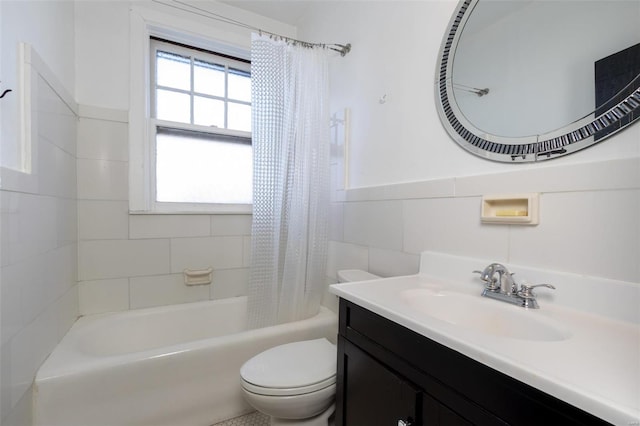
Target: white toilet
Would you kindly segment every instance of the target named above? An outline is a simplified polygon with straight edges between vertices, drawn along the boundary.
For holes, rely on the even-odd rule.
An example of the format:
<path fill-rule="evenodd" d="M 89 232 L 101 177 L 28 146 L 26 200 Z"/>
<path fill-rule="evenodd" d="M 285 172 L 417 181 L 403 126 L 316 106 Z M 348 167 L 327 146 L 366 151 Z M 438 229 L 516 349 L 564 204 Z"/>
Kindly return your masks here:
<path fill-rule="evenodd" d="M 276 346 L 257 355 L 246 362 L 241 368 L 240 372 L 242 389 L 246 401 L 257 410 L 270 416 L 270 425 L 275 426 L 279 425 L 298 426 L 327 426 L 329 419 L 333 413 L 336 387 L 336 373 L 337 357 L 336 346 L 324 338 L 312 340 L 302 341 Z M 358 270 L 338 271 L 339 282 L 359 281 L 380 278 L 367 272 Z"/>

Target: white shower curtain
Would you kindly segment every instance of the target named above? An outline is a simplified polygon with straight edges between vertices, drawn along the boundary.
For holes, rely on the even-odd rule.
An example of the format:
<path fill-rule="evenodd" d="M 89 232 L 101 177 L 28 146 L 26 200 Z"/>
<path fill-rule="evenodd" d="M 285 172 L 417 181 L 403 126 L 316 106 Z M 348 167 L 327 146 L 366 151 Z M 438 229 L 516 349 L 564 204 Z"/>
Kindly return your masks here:
<path fill-rule="evenodd" d="M 329 162 L 328 66 L 326 50 L 293 45 L 261 35 L 254 34 L 252 41 L 251 67 L 252 81 L 252 132 L 254 159 L 254 181 L 251 272 L 248 294 L 249 298 L 248 315 L 249 327 L 255 328 L 307 318 L 318 312 L 326 284 L 325 273 L 328 240 Z"/>

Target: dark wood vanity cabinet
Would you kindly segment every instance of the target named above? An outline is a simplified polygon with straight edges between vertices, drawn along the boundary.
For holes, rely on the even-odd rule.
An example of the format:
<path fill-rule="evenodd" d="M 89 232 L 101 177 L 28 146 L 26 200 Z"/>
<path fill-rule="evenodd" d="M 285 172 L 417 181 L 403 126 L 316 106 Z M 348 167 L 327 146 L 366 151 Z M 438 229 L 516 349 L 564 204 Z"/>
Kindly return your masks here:
<path fill-rule="evenodd" d="M 609 423 L 523 383 L 348 301 L 340 299 L 337 385 L 335 425 L 340 426 L 398 426 L 403 424 L 412 426 L 515 425 L 605 425 Z"/>

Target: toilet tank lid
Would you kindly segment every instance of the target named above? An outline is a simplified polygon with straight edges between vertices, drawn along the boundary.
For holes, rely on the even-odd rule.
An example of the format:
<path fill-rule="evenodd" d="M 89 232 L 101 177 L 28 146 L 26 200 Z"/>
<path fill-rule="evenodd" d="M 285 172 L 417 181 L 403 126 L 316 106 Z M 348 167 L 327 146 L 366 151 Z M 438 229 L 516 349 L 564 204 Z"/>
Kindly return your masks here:
<path fill-rule="evenodd" d="M 381 278 L 374 274 L 369 273 L 369 272 L 357 269 L 350 269 L 348 270 L 341 270 L 337 272 L 338 282 L 342 283 L 347 282 L 363 281 L 376 279 Z"/>
<path fill-rule="evenodd" d="M 249 360 L 241 367 L 240 374 L 243 380 L 257 386 L 268 388 L 296 388 L 310 385 L 327 380 L 336 375 L 337 361 L 337 347 L 325 338 L 312 340 L 302 341 L 277 346 L 260 353 Z"/>

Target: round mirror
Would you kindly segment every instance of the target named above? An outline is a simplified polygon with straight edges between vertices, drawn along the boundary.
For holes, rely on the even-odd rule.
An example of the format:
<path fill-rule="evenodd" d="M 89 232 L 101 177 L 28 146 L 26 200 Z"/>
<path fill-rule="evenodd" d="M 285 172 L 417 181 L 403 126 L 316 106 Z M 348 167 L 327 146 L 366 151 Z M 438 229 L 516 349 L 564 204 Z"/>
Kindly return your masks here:
<path fill-rule="evenodd" d="M 455 141 L 474 154 L 496 161 L 515 162 L 539 161 L 563 156 L 602 141 L 640 118 L 640 0 L 567 1 L 511 0 L 462 0 L 458 5 L 443 40 L 436 77 L 436 95 L 439 114 L 444 126 Z"/>

